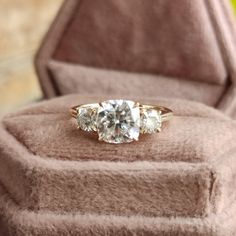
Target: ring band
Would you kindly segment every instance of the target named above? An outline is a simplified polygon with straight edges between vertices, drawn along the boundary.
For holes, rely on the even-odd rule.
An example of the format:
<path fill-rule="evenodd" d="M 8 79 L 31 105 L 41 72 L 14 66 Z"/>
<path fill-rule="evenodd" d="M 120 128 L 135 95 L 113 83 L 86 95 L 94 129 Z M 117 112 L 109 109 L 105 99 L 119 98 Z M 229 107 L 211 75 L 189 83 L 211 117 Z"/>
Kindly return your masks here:
<path fill-rule="evenodd" d="M 110 100 L 98 103 L 84 104 L 75 106 L 70 109 L 71 116 L 77 120 L 77 127 L 83 131 L 92 132 L 97 132 L 100 141 L 104 141 L 110 143 L 114 143 L 118 144 L 131 142 L 138 139 L 140 134 L 148 133 L 150 134 L 162 131 L 161 130 L 162 122 L 170 120 L 173 115 L 172 110 L 163 106 L 153 105 L 144 105 L 137 102 L 132 101 L 128 100 L 120 100 Z"/>

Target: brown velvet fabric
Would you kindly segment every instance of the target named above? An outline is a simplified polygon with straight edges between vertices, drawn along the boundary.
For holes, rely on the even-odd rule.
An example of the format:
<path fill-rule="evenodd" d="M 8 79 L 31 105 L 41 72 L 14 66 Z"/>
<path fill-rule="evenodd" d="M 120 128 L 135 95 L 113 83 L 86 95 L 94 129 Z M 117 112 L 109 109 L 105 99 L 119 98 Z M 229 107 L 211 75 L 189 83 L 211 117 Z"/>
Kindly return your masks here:
<path fill-rule="evenodd" d="M 235 175 L 236 164 L 233 160 L 235 156 L 236 123 L 217 111 L 199 103 L 194 103 L 182 100 L 159 100 L 147 99 L 142 101 L 149 103 L 159 103 L 174 109 L 176 117 L 163 128 L 163 133 L 143 136 L 140 141 L 125 145 L 114 145 L 103 143 L 98 143 L 96 137 L 84 134 L 76 129 L 75 120 L 70 118 L 67 110 L 70 106 L 80 103 L 98 101 L 95 97 L 82 97 L 75 95 L 51 100 L 12 114 L 3 119 L 2 127 L 0 131 L 1 140 L 0 147 L 1 152 L 0 179 L 17 203 L 26 208 L 37 210 L 52 210 L 58 212 L 76 212 L 96 214 L 110 214 L 128 216 L 137 215 L 150 216 L 182 216 L 199 217 L 207 216 L 213 213 L 219 213 L 234 201 Z"/>
<path fill-rule="evenodd" d="M 155 1 L 110 1 L 100 5 L 103 1 L 68 0 L 66 1 L 46 37 L 36 58 L 36 68 L 46 97 L 77 92 L 85 94 L 96 94 L 95 89 L 91 89 L 90 83 L 96 84 L 103 92 L 112 92 L 112 84 L 119 78 L 121 85 L 117 88 L 117 93 L 136 96 L 137 93 L 142 93 L 138 86 L 133 89 L 122 89 L 127 75 L 127 83 L 135 80 L 142 80 L 144 84 L 152 83 L 152 88 L 157 90 L 155 94 L 150 91 L 150 95 L 156 97 L 158 92 L 162 96 L 183 98 L 202 102 L 218 108 L 233 117 L 236 109 L 235 94 L 236 68 L 235 49 L 236 33 L 231 9 L 227 0 L 217 1 L 211 0 L 207 1 L 199 0 L 190 1 L 184 0 L 177 2 L 161 0 Z M 73 69 L 63 69 L 64 77 L 55 71 L 55 62 L 64 68 L 69 64 L 76 66 L 76 75 L 71 75 Z M 107 70 L 107 81 L 96 80 L 93 74 L 90 80 L 92 70 L 99 72 Z M 126 77 L 121 79 L 114 70 Z M 133 72 L 131 78 L 127 72 Z M 159 89 L 164 85 L 163 90 Z"/>
<path fill-rule="evenodd" d="M 59 214 L 43 211 L 36 212 L 24 209 L 15 203 L 10 196 L 2 186 L 0 186 L 0 225 L 2 221 L 4 226 L 0 228 L 0 236 L 67 236 L 105 236 L 122 236 L 126 235 L 135 236 L 211 236 L 232 236 L 236 235 L 236 227 L 235 223 L 236 217 L 236 205 L 235 203 L 231 205 L 220 214 L 216 215 L 212 214 L 205 218 L 160 217 L 130 216 L 101 215 L 93 214 L 82 214 L 78 213 L 74 214 L 69 213 Z"/>

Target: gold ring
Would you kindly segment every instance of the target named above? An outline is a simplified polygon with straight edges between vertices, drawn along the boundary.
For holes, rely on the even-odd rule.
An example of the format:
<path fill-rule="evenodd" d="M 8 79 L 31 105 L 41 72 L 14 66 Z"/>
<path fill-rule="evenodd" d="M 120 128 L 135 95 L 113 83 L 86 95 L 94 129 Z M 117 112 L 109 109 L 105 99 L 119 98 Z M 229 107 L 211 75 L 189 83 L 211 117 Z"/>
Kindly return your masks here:
<path fill-rule="evenodd" d="M 77 127 L 83 131 L 92 132 L 97 132 L 99 141 L 105 141 L 105 142 L 118 144 L 131 142 L 138 139 L 140 134 L 150 133 L 149 134 L 155 133 L 161 131 L 162 122 L 168 121 L 173 115 L 173 111 L 168 108 L 162 106 L 154 105 L 143 105 L 138 102 L 136 102 L 129 100 L 120 100 L 108 100 L 103 102 L 97 103 L 79 105 L 75 106 L 70 109 L 70 113 L 72 117 L 76 118 L 77 122 Z"/>

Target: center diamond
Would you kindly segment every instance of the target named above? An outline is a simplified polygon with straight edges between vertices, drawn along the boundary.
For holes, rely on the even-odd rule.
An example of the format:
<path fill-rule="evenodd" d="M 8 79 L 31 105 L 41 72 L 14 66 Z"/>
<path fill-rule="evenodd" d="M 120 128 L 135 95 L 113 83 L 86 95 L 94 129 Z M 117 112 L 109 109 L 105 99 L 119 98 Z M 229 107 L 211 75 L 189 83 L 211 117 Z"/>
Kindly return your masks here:
<path fill-rule="evenodd" d="M 97 127 L 99 138 L 99 140 L 102 140 L 106 142 L 113 143 L 123 143 L 130 142 L 134 140 L 138 140 L 140 129 L 140 111 L 139 107 L 135 102 L 126 100 L 109 100 L 102 103 L 98 109 L 97 118 L 96 124 L 97 122 Z"/>

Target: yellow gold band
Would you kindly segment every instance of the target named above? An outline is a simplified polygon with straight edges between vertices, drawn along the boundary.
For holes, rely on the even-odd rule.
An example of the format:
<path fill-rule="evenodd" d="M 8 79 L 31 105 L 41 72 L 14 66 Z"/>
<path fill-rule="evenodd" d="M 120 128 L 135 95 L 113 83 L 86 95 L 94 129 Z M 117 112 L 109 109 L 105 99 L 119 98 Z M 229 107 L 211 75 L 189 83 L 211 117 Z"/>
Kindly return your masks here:
<path fill-rule="evenodd" d="M 162 122 L 167 121 L 171 119 L 173 115 L 173 111 L 172 110 L 168 108 L 163 106 L 153 105 L 139 105 L 140 108 L 149 109 L 153 109 L 158 111 L 161 112 Z M 91 104 L 83 104 L 75 106 L 74 106 L 70 109 L 70 113 L 72 117 L 76 118 L 77 117 L 78 109 L 81 107 L 94 107 L 94 106 L 98 107 L 99 105 L 99 103 L 95 103 Z"/>

